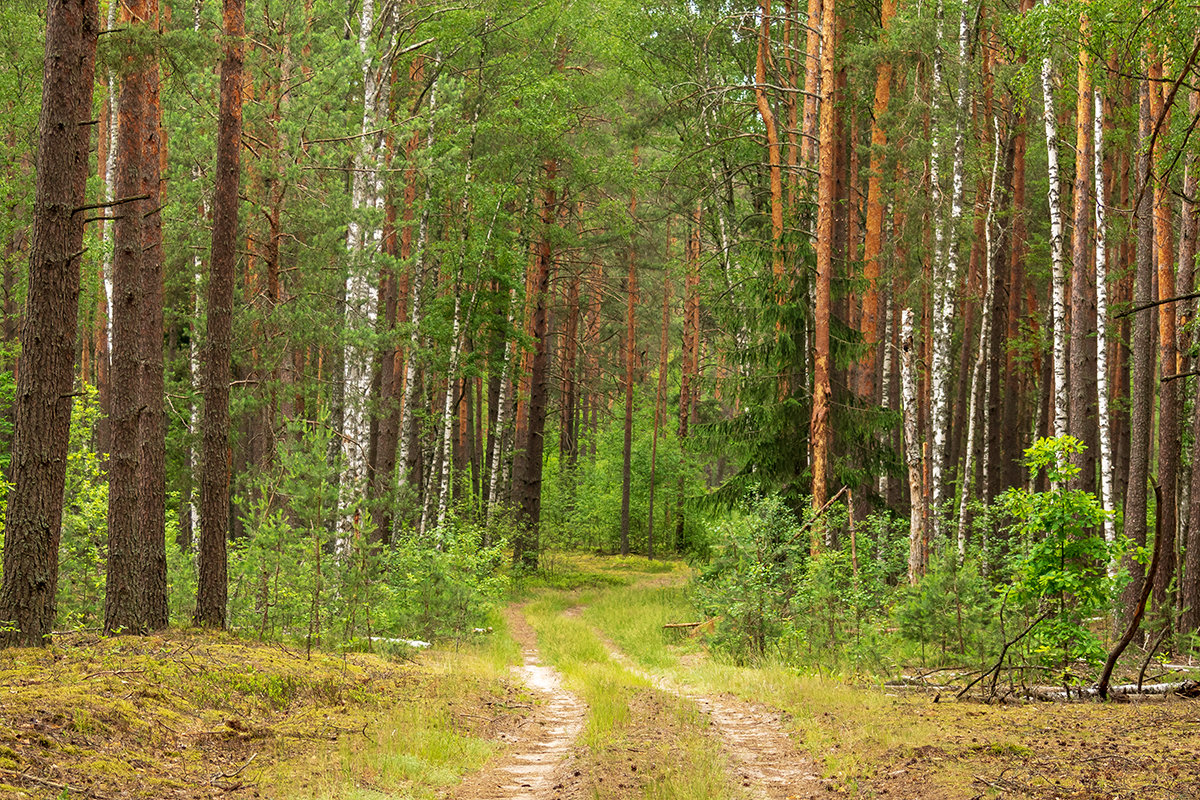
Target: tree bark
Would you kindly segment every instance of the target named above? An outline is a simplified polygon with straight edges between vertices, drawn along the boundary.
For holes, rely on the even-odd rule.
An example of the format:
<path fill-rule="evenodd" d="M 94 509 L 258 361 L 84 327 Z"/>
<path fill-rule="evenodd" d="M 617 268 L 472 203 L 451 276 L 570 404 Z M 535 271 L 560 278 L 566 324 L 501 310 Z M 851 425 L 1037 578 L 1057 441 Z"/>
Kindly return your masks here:
<path fill-rule="evenodd" d="M 545 162 L 545 177 L 541 213 L 542 232 L 538 243 L 535 267 L 532 278 L 532 309 L 531 330 L 534 346 L 529 379 L 529 396 L 527 406 L 527 421 L 523 440 L 518 442 L 519 452 L 513 468 L 513 494 L 518 510 L 520 530 L 514 538 L 513 564 L 535 570 L 539 559 L 539 544 L 544 432 L 547 403 L 547 368 L 549 337 L 548 308 L 554 253 L 549 231 L 557 220 L 558 197 L 555 184 L 558 173 L 558 162 L 552 158 Z"/>
<path fill-rule="evenodd" d="M 1177 489 L 1180 456 L 1179 401 L 1179 380 L 1160 380 L 1159 385 L 1158 434 L 1158 482 L 1161 487 L 1162 499 L 1156 513 L 1162 518 L 1158 529 L 1164 538 L 1161 560 L 1154 577 L 1153 608 L 1160 614 L 1168 614 L 1168 586 L 1175 579 L 1176 563 L 1176 540 L 1178 508 Z M 1155 180 L 1153 188 L 1153 227 L 1157 258 L 1158 296 L 1160 301 L 1172 297 L 1175 292 L 1175 271 L 1170 188 L 1165 180 Z M 1162 379 L 1178 373 L 1176 342 L 1176 303 L 1166 302 L 1159 307 L 1159 372 Z M 1151 119 L 1164 130 L 1169 130 L 1170 109 L 1164 106 L 1161 59 L 1156 59 L 1150 70 L 1151 85 L 1150 89 Z M 1151 155 L 1151 174 L 1161 174 L 1164 146 L 1161 132 Z M 1153 621 L 1159 628 L 1165 622 L 1160 618 Z"/>
<path fill-rule="evenodd" d="M 833 266 L 834 208 L 835 179 L 834 162 L 836 108 L 833 99 L 834 78 L 835 18 L 834 0 L 824 0 L 822 15 L 820 132 L 819 137 L 819 170 L 817 212 L 814 330 L 813 395 L 809 433 L 812 462 L 811 504 L 814 510 L 823 506 L 827 497 L 828 458 L 831 435 L 829 414 L 831 397 L 830 360 L 831 287 Z M 819 549 L 821 539 L 814 526 L 811 547 L 814 552 Z"/>
<path fill-rule="evenodd" d="M 1081 470 L 1070 482 L 1071 488 L 1091 492 L 1096 490 L 1096 457 L 1098 438 L 1096 411 L 1097 384 L 1096 379 L 1097 344 L 1096 340 L 1097 324 L 1095 286 L 1089 243 L 1090 213 L 1089 190 L 1092 167 L 1091 93 L 1090 64 L 1086 47 L 1081 44 L 1078 55 L 1077 84 L 1073 238 L 1072 243 L 1071 294 L 1069 356 L 1070 384 L 1068 391 L 1068 431 L 1085 445 L 1085 449 L 1072 455 L 1072 461 Z M 1081 37 L 1087 38 L 1087 16 L 1081 16 Z"/>
<path fill-rule="evenodd" d="M 884 210 L 883 188 L 881 178 L 884 167 L 884 151 L 888 143 L 887 132 L 882 123 L 888 109 L 893 68 L 890 58 L 884 57 L 877 66 L 870 136 L 871 150 L 866 206 L 866 225 L 864 243 L 864 279 L 867 285 L 863 295 L 861 330 L 863 335 L 864 354 L 860 366 L 858 394 L 870 404 L 876 397 L 876 334 L 878 325 L 880 296 L 878 282 L 880 277 Z M 883 0 L 881 7 L 881 40 L 885 42 L 896 10 L 896 0 Z"/>
<path fill-rule="evenodd" d="M 908 576 L 911 585 L 916 585 L 925 571 L 927 559 L 923 520 L 922 499 L 924 494 L 921 463 L 922 457 L 917 411 L 917 393 L 915 359 L 916 355 L 913 334 L 913 311 L 906 307 L 901 313 L 900 337 L 903 428 L 910 499 L 910 518 Z"/>
<path fill-rule="evenodd" d="M 1052 267 L 1052 306 L 1053 366 L 1054 393 L 1053 398 L 1053 430 L 1055 437 L 1068 433 L 1066 305 L 1066 275 L 1059 166 L 1058 124 L 1054 108 L 1054 79 L 1053 64 L 1047 43 L 1047 53 L 1042 60 L 1041 79 L 1043 98 L 1043 120 L 1047 145 L 1048 199 L 1050 226 L 1050 243 Z M 1050 0 L 1041 0 L 1046 9 L 1050 9 Z"/>
<path fill-rule="evenodd" d="M 1115 512 L 1113 480 L 1113 463 L 1109 407 L 1108 350 L 1108 265 L 1106 209 L 1107 198 L 1104 169 L 1103 105 L 1100 89 L 1093 89 L 1093 173 L 1093 181 L 1095 192 L 1095 262 L 1097 334 L 1096 353 L 1097 417 L 1099 448 L 1099 469 L 1102 507 L 1109 512 Z M 1105 540 L 1111 545 L 1116 539 L 1115 521 L 1110 517 L 1104 521 Z"/>
<path fill-rule="evenodd" d="M 165 292 L 164 287 L 164 270 L 162 166 L 165 160 L 166 145 L 160 100 L 160 73 L 156 56 L 150 56 L 146 64 L 144 90 L 142 194 L 148 196 L 143 222 L 140 277 L 143 292 L 139 336 L 139 387 L 140 423 L 138 433 L 138 464 L 139 478 L 138 539 L 143 550 L 146 588 L 145 599 L 145 624 L 148 630 L 165 630 L 169 622 L 165 529 L 166 523 L 166 429 L 163 345 Z M 146 0 L 146 20 L 158 35 L 161 31 L 158 0 Z"/>
<path fill-rule="evenodd" d="M 54 0 L 47 5 L 41 116 L 39 120 L 32 235 L 25 319 L 21 327 L 22 352 L 14 411 L 14 432 L 0 594 L 0 620 L 13 624 L 13 630 L 0 631 L 0 645 L 44 646 L 54 624 L 61 519 L 72 395 L 72 385 L 84 219 L 77 209 L 84 204 L 88 171 L 96 46 L 99 24 L 96 0 Z"/>
<path fill-rule="evenodd" d="M 631 192 L 629 208 L 630 221 L 632 226 L 628 252 L 628 270 L 625 290 L 627 295 L 625 346 L 625 373 L 624 390 L 625 400 L 622 479 L 622 494 L 620 524 L 620 555 L 629 555 L 633 411 L 634 380 L 636 357 L 636 311 L 638 288 L 636 236 L 637 212 L 636 192 Z M 636 173 L 638 165 L 638 153 L 635 147 L 633 158 L 633 166 Z"/>
<path fill-rule="evenodd" d="M 1179 630 L 1186 635 L 1200 629 L 1200 436 L 1194 436 L 1191 464 L 1190 489 L 1188 501 L 1188 521 L 1184 551 L 1185 557 L 1180 587 L 1180 613 Z M 1193 199 L 1184 199 L 1181 215 L 1181 244 L 1179 256 L 1180 265 L 1193 264 L 1197 248 L 1198 218 L 1198 205 Z M 1200 187 L 1200 159 L 1193 153 L 1187 166 L 1184 181 L 1184 198 L 1195 198 Z M 1194 400 L 1193 433 L 1200 431 L 1200 382 L 1198 382 L 1196 399 Z M 1192 90 L 1189 102 L 1189 111 L 1193 117 L 1200 112 L 1200 91 Z"/>
<path fill-rule="evenodd" d="M 1130 447 L 1128 478 L 1124 507 L 1124 535 L 1139 546 L 1146 544 L 1147 496 L 1153 409 L 1155 358 L 1154 338 L 1158 309 L 1152 307 L 1133 315 L 1132 355 L 1133 373 L 1131 384 Z M 1153 293 L 1154 226 L 1150 183 L 1151 161 L 1148 150 L 1151 136 L 1150 89 L 1146 80 L 1140 85 L 1139 146 L 1137 165 L 1138 201 L 1135 214 L 1137 236 L 1135 281 L 1133 303 L 1139 307 L 1149 302 Z M 1130 571 L 1132 579 L 1122 595 L 1125 620 L 1132 619 L 1138 605 L 1144 578 L 1142 567 L 1127 556 L 1122 566 Z"/>
<path fill-rule="evenodd" d="M 207 302 L 207 339 L 203 361 L 203 395 L 200 533 L 197 604 L 194 621 L 199 626 L 225 628 L 228 591 L 226 545 L 230 503 L 229 401 L 232 349 L 232 310 L 237 245 L 243 77 L 245 46 L 245 0 L 223 0 L 224 59 L 221 67 L 217 149 L 213 203 L 213 234 Z"/>
<path fill-rule="evenodd" d="M 145 355 L 143 332 L 144 286 L 145 232 L 149 203 L 141 200 L 122 203 L 114 223 L 112 338 L 112 385 L 110 400 L 111 449 L 109 459 L 108 544 L 104 628 L 107 633 L 143 633 L 146 629 L 146 599 L 145 542 L 141 540 L 142 504 L 139 434 L 142 424 L 140 383 L 144 376 L 138 364 Z M 148 144 L 158 139 L 148 115 L 146 83 L 150 79 L 140 54 L 126 56 L 127 70 L 119 87 L 115 190 L 118 199 L 138 197 L 148 186 L 142 172 L 150 170 Z M 136 30 L 146 30 L 148 9 L 145 0 L 134 0 L 122 6 L 121 22 Z"/>

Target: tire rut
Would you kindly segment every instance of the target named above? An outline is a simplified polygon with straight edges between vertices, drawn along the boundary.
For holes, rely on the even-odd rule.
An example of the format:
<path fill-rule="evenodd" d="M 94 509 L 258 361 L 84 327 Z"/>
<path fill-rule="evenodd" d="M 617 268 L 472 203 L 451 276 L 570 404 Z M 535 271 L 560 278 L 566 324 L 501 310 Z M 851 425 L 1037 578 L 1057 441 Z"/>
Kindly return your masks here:
<path fill-rule="evenodd" d="M 785 716 L 777 710 L 729 696 L 704 694 L 690 687 L 650 673 L 640 668 L 599 630 L 592 628 L 612 658 L 629 671 L 649 681 L 658 689 L 692 702 L 719 736 L 722 746 L 735 769 L 738 782 L 746 793 L 758 800 L 797 800 L 801 798 L 820 798 L 828 796 L 814 762 L 800 753 L 791 737 L 785 731 Z"/>
<path fill-rule="evenodd" d="M 544 700 L 509 739 L 510 747 L 507 752 L 489 762 L 483 769 L 467 777 L 446 796 L 455 800 L 552 800 L 560 796 L 564 785 L 560 775 L 584 724 L 586 705 L 575 695 L 562 688 L 560 675 L 553 667 L 543 664 L 536 643 L 536 635 L 517 608 L 511 608 L 506 613 L 511 634 L 521 646 L 523 663 L 513 671 L 527 687 Z"/>

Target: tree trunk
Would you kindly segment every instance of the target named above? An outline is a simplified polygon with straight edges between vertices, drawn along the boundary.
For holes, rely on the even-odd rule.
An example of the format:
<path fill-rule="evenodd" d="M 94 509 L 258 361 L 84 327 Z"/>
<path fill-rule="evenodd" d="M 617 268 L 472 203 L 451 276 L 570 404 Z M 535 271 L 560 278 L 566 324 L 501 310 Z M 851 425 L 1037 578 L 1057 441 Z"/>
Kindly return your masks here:
<path fill-rule="evenodd" d="M 887 133 L 882 123 L 888 109 L 893 68 L 890 60 L 885 58 L 877 65 L 870 138 L 871 146 L 870 166 L 866 204 L 866 224 L 864 244 L 864 271 L 863 278 L 867 285 L 863 295 L 861 330 L 863 334 L 864 355 L 860 365 L 860 377 L 857 392 L 868 403 L 874 402 L 876 395 L 876 335 L 879 313 L 879 294 L 878 282 L 881 270 L 882 236 L 885 204 L 881 177 L 885 162 L 885 151 L 888 142 Z M 880 37 L 886 39 L 896 8 L 896 0 L 883 0 L 880 14 L 882 33 Z"/>
<path fill-rule="evenodd" d="M 549 338 L 548 307 L 550 296 L 550 281 L 554 256 L 549 230 L 556 223 L 558 200 L 555 185 L 559 165 L 555 159 L 548 159 L 545 164 L 546 173 L 541 212 L 543 232 L 538 243 L 535 267 L 532 278 L 532 316 L 530 328 L 534 342 L 534 351 L 531 362 L 527 416 L 524 439 L 518 442 L 519 452 L 513 468 L 513 492 L 518 511 L 520 531 L 514 538 L 513 563 L 532 570 L 537 567 L 539 555 L 540 508 L 544 440 L 543 436 L 547 403 L 547 362 Z"/>
<path fill-rule="evenodd" d="M 332 438 L 341 447 L 342 463 L 339 484 L 340 540 L 349 540 L 360 525 L 359 500 L 365 495 L 368 477 L 369 408 L 372 394 L 372 349 L 357 343 L 363 331 L 374 330 L 377 304 L 376 289 L 371 282 L 374 240 L 365 229 L 361 216 L 365 210 L 373 207 L 379 154 L 375 130 L 379 93 L 379 76 L 370 53 L 370 40 L 375 25 L 374 0 L 363 0 L 359 15 L 358 46 L 364 90 L 358 149 L 355 155 L 351 180 L 351 216 L 347 231 L 348 272 L 345 282 L 344 322 L 348 338 L 342 357 L 342 435 Z"/>
<path fill-rule="evenodd" d="M 1191 487 L 1188 500 L 1188 521 L 1184 551 L 1185 559 L 1180 587 L 1180 609 L 1179 631 L 1186 635 L 1200 630 L 1200 436 L 1194 436 L 1191 464 Z M 1193 263 L 1197 248 L 1198 206 L 1194 199 L 1184 199 L 1181 214 L 1181 244 L 1179 256 L 1180 266 Z M 1195 198 L 1200 187 L 1200 159 L 1193 153 L 1184 173 L 1184 198 Z M 1193 433 L 1200 432 L 1200 381 L 1194 402 Z M 1200 91 L 1193 90 L 1190 96 L 1189 111 L 1193 117 L 1200 112 Z"/>
<path fill-rule="evenodd" d="M 827 498 L 828 455 L 831 436 L 829 412 L 831 398 L 830 359 L 831 286 L 833 264 L 832 245 L 834 233 L 834 197 L 835 187 L 834 160 L 836 107 L 833 101 L 834 76 L 835 28 L 834 0 L 825 0 L 822 14 L 820 127 L 819 138 L 819 172 L 817 209 L 814 341 L 813 395 L 809 434 L 812 457 L 812 506 L 814 511 L 823 506 Z M 810 548 L 815 552 L 821 540 L 814 527 Z"/>
<path fill-rule="evenodd" d="M 1108 354 L 1108 294 L 1106 208 L 1107 198 L 1103 165 L 1103 111 L 1100 89 L 1093 89 L 1094 115 L 1093 183 L 1095 188 L 1095 264 L 1097 333 L 1096 346 L 1097 419 L 1099 447 L 1099 469 L 1102 507 L 1108 512 L 1115 512 L 1113 480 L 1113 464 L 1109 408 Z M 1105 540 L 1110 544 L 1114 543 L 1116 534 L 1114 520 L 1110 517 L 1104 521 Z"/>
<path fill-rule="evenodd" d="M 1157 308 L 1150 307 L 1133 315 L 1131 404 L 1129 469 L 1124 508 L 1124 535 L 1139 546 L 1146 545 L 1147 494 L 1153 409 L 1155 360 L 1154 335 L 1157 324 Z M 1138 202 L 1135 210 L 1137 238 L 1135 283 L 1133 301 L 1135 307 L 1151 302 L 1153 290 L 1154 230 L 1149 146 L 1152 133 L 1149 84 L 1143 80 L 1140 87 L 1139 150 L 1137 165 Z M 1138 605 L 1144 579 L 1142 566 L 1127 556 L 1122 564 L 1133 578 L 1122 595 L 1125 619 L 1132 619 Z"/>
<path fill-rule="evenodd" d="M 981 386 L 985 379 L 985 369 L 989 359 L 988 347 L 991 341 L 993 276 L 995 255 L 993 240 L 993 230 L 1002 147 L 998 119 L 993 117 L 994 139 L 994 150 L 990 185 L 984 227 L 984 248 L 983 252 L 984 270 L 983 283 L 986 290 L 981 305 L 981 318 L 976 357 L 971 374 L 963 472 L 961 478 L 962 486 L 958 514 L 957 548 L 960 561 L 965 557 L 967 541 L 968 501 L 974 486 L 974 445 L 977 413 L 980 405 L 985 399 L 981 394 Z"/>
<path fill-rule="evenodd" d="M 910 519 L 908 577 L 911 585 L 916 585 L 925 570 L 927 558 L 923 522 L 922 499 L 924 495 L 921 464 L 922 457 L 917 414 L 916 357 L 913 333 L 913 311 L 907 308 L 902 311 L 900 334 L 903 429 L 905 446 L 904 450 L 907 469 L 910 499 Z"/>
<path fill-rule="evenodd" d="M 138 535 L 145 572 L 145 624 L 148 630 L 165 630 L 169 622 L 165 529 L 166 497 L 166 431 L 163 342 L 165 293 L 164 286 L 164 253 L 161 209 L 164 203 L 162 193 L 162 165 L 166 151 L 165 131 L 161 124 L 160 77 L 157 59 L 151 56 L 146 63 L 144 90 L 142 194 L 148 195 L 143 223 L 140 274 L 143 295 L 139 326 L 139 386 L 140 424 L 138 434 L 139 507 L 138 512 Z M 146 22 L 160 31 L 159 0 L 146 0 Z"/>
<path fill-rule="evenodd" d="M 139 537 L 141 518 L 139 483 L 139 433 L 141 421 L 139 382 L 143 376 L 138 366 L 143 354 L 143 264 L 145 240 L 144 228 L 150 205 L 144 200 L 126 202 L 117 209 L 114 230 L 112 330 L 112 385 L 110 399 L 111 448 L 108 466 L 109 491 L 107 567 L 105 589 L 104 628 L 106 633 L 143 633 L 146 629 L 146 583 L 144 542 Z M 148 147 L 151 125 L 146 100 L 147 71 L 137 54 L 126 57 L 127 70 L 121 82 L 118 103 L 118 127 L 115 188 L 118 200 L 139 196 L 147 186 L 142 173 L 150 169 Z M 145 0 L 133 0 L 122 7 L 122 22 L 135 30 L 146 30 L 147 6 Z"/>
<path fill-rule="evenodd" d="M 1070 331 L 1069 350 L 1070 384 L 1068 391 L 1068 431 L 1085 445 L 1086 449 L 1072 455 L 1072 461 L 1081 471 L 1070 482 L 1071 488 L 1094 493 L 1096 486 L 1096 454 L 1098 447 L 1096 408 L 1097 387 L 1096 378 L 1097 345 L 1095 336 L 1097 329 L 1095 286 L 1089 247 L 1089 223 L 1091 219 L 1089 204 L 1089 189 L 1092 166 L 1091 105 L 1090 65 L 1086 48 L 1081 45 L 1078 56 L 1077 86 L 1073 237 L 1072 243 Z M 1085 15 L 1081 20 L 1081 36 L 1087 37 L 1088 26 Z"/>
<path fill-rule="evenodd" d="M 1052 267 L 1052 311 L 1054 406 L 1053 432 L 1056 437 L 1068 433 L 1066 322 L 1066 275 L 1059 167 L 1058 125 L 1053 102 L 1054 83 L 1053 66 L 1047 42 L 1047 54 L 1042 60 L 1041 78 L 1043 97 L 1043 120 L 1047 144 L 1048 200 L 1050 227 L 1050 243 Z M 1046 9 L 1050 9 L 1050 0 L 1041 0 Z"/>
<path fill-rule="evenodd" d="M 654 510 L 657 456 L 657 445 L 662 409 L 669 350 L 669 333 L 671 288 L 669 272 L 664 271 L 663 282 L 663 312 L 657 388 L 654 412 L 649 487 L 647 530 L 647 554 L 649 559 L 654 559 Z"/>
<path fill-rule="evenodd" d="M 625 348 L 625 376 L 624 387 L 625 401 L 620 532 L 620 555 L 629 555 L 633 411 L 634 378 L 636 353 L 636 320 L 635 313 L 638 289 L 637 276 L 636 225 L 637 198 L 635 193 L 631 192 L 629 211 L 632 226 L 628 252 L 628 274 L 625 289 L 627 297 Z M 633 166 L 636 173 L 638 165 L 638 153 L 635 147 L 633 158 Z"/>
<path fill-rule="evenodd" d="M 13 630 L 0 631 L 0 645 L 44 646 L 54 624 L 59 545 L 69 427 L 73 397 L 72 384 L 84 219 L 76 209 L 84 204 L 88 172 L 95 59 L 99 22 L 96 0 L 55 0 L 47 5 L 43 88 L 36 161 L 36 177 L 26 311 L 21 331 L 22 355 L 17 377 L 12 453 L 0 596 L 0 619 L 13 623 Z"/>
<path fill-rule="evenodd" d="M 781 146 L 775 118 L 766 89 L 770 40 L 771 0 L 760 0 L 760 24 L 756 59 L 755 86 L 756 106 L 764 125 L 768 155 L 770 199 L 772 271 L 778 302 L 782 302 L 786 296 L 783 291 L 783 278 L 784 262 L 782 245 L 783 229 L 783 196 Z M 786 375 L 780 388 L 781 393 L 786 391 Z"/>
<path fill-rule="evenodd" d="M 1165 379 L 1178 373 L 1176 349 L 1176 305 L 1172 302 L 1164 302 L 1159 307 L 1159 374 L 1158 445 L 1158 480 L 1163 498 L 1156 513 L 1161 516 L 1159 529 L 1164 539 L 1160 564 L 1154 578 L 1153 607 L 1160 615 L 1168 613 L 1168 586 L 1175 579 L 1176 563 L 1176 538 L 1178 509 L 1177 488 L 1180 455 L 1179 404 L 1179 381 Z M 1155 247 L 1157 255 L 1158 299 L 1162 302 L 1175 294 L 1175 266 L 1172 237 L 1171 191 L 1165 180 L 1155 180 L 1153 190 Z M 1156 60 L 1150 71 L 1151 119 L 1164 130 L 1169 130 L 1170 109 L 1164 106 L 1161 60 Z M 1161 133 L 1151 156 L 1151 174 L 1160 175 L 1164 167 Z M 1152 619 L 1152 624 L 1160 628 L 1164 619 Z"/>
<path fill-rule="evenodd" d="M 224 61 L 221 67 L 216 169 L 213 199 L 213 235 L 207 303 L 207 341 L 204 354 L 202 379 L 203 393 L 200 535 L 197 606 L 194 621 L 199 626 L 224 628 L 226 623 L 227 585 L 226 539 L 229 521 L 230 481 L 229 431 L 230 427 L 229 392 L 232 350 L 232 311 L 237 242 L 243 81 L 245 0 L 223 0 Z"/>

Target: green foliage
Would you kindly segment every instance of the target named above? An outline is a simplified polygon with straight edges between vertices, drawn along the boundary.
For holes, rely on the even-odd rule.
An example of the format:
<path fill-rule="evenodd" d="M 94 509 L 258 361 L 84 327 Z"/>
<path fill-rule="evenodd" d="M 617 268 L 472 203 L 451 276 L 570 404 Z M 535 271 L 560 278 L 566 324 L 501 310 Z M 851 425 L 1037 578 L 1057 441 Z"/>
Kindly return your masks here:
<path fill-rule="evenodd" d="M 412 537 L 406 537 L 389 548 L 383 558 L 384 571 L 380 602 L 376 609 L 378 629 L 393 634 L 413 634 L 427 639 L 438 637 L 460 637 L 485 624 L 489 612 L 508 586 L 508 576 L 501 570 L 508 557 L 508 540 L 456 513 L 450 517 L 442 533 L 442 546 L 434 549 Z"/>
<path fill-rule="evenodd" d="M 329 529 L 326 520 L 335 510 L 340 519 L 367 519 L 366 509 L 353 503 L 339 508 L 332 468 L 327 461 L 328 426 L 297 423 L 282 437 L 272 467 L 258 471 L 249 497 L 242 499 L 246 536 L 232 543 L 230 554 L 230 624 L 254 632 L 258 637 L 303 640 L 310 645 L 338 642 L 347 647 L 370 649 L 375 638 L 460 636 L 483 624 L 494 601 L 508 585 L 502 569 L 508 544 L 500 525 L 488 531 L 458 508 L 439 532 L 438 543 L 407 534 L 384 546 L 367 524 L 350 531 Z"/>
<path fill-rule="evenodd" d="M 1085 447 L 1070 435 L 1052 439 L 1042 438 L 1025 451 L 1025 464 L 1034 475 L 1044 469 L 1052 487 L 1046 492 L 1032 492 L 1023 488 L 1011 488 L 997 500 L 1000 506 L 1014 521 L 1013 531 L 1021 542 L 1013 557 L 1011 596 L 1017 603 L 1037 609 L 1037 613 L 1051 612 L 1050 618 L 1032 633 L 1036 654 L 1045 662 L 1057 661 L 1065 667 L 1075 661 L 1095 662 L 1104 655 L 1096 636 L 1086 626 L 1086 619 L 1108 608 L 1119 587 L 1106 568 L 1127 549 L 1124 540 L 1107 544 L 1100 529 L 1107 515 L 1093 494 L 1068 488 L 1068 481 L 1080 471 L 1068 459 Z"/>
<path fill-rule="evenodd" d="M 83 384 L 73 403 L 66 474 L 59 559 L 59 577 L 57 589 L 58 627 L 69 628 L 96 625 L 103 621 L 107 540 L 108 481 L 103 469 L 103 455 L 93 449 L 97 427 L 103 417 L 96 388 Z"/>
<path fill-rule="evenodd" d="M 543 546 L 612 553 L 619 550 L 624 436 L 623 419 L 613 415 L 596 433 L 596 457 L 581 453 L 573 470 L 560 462 L 557 449 L 548 455 L 543 475 L 542 512 Z M 694 553 L 706 547 L 705 533 L 698 514 L 692 514 L 687 502 L 705 491 L 694 461 L 683 449 L 672 425 L 659 424 L 654 476 L 655 496 L 654 553 Z M 631 451 L 630 552 L 646 553 L 648 548 L 654 393 L 635 392 L 633 439 Z M 680 505 L 684 505 L 684 529 L 682 537 L 677 537 Z"/>
<path fill-rule="evenodd" d="M 705 615 L 722 617 L 722 623 L 714 635 L 715 643 L 740 662 L 760 659 L 782 639 L 795 636 L 795 599 L 808 557 L 808 540 L 795 516 L 778 495 L 756 498 L 714 525 L 715 538 L 719 543 L 716 557 L 701 572 L 696 581 L 696 604 Z"/>
<path fill-rule="evenodd" d="M 964 660 L 979 664 L 988 657 L 995 640 L 997 600 L 992 584 L 981 575 L 980 562 L 974 555 L 960 562 L 954 548 L 943 548 L 932 555 L 926 573 L 916 586 L 903 585 L 899 590 L 891 616 L 904 645 L 915 644 L 922 664 L 954 665 Z"/>

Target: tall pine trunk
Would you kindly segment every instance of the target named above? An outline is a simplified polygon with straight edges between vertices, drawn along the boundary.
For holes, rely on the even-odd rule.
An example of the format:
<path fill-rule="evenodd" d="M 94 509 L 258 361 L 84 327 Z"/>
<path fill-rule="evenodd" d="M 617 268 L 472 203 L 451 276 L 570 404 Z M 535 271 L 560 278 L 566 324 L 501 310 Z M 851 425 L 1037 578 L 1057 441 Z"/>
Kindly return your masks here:
<path fill-rule="evenodd" d="M 634 381 L 636 357 L 636 309 L 638 288 L 637 279 L 636 221 L 637 203 L 636 194 L 631 192 L 629 208 L 630 221 L 632 226 L 628 251 L 628 271 L 625 289 L 627 297 L 626 328 L 624 341 L 625 363 L 624 397 L 625 401 L 623 438 L 622 492 L 620 521 L 620 555 L 629 555 L 633 412 Z M 633 158 L 635 172 L 638 164 L 638 155 L 635 147 Z"/>
<path fill-rule="evenodd" d="M 202 366 L 203 393 L 200 533 L 197 603 L 194 622 L 199 626 L 225 628 L 228 591 L 226 544 L 230 504 L 229 399 L 232 351 L 232 309 L 237 246 L 243 80 L 245 0 L 223 0 L 224 60 L 221 67 L 215 184 L 213 196 L 213 231 L 207 303 L 207 337 Z"/>
<path fill-rule="evenodd" d="M 146 100 L 147 69 L 136 51 L 125 59 L 127 68 L 119 87 L 115 193 L 124 202 L 115 215 L 114 232 L 111 371 L 112 383 L 110 401 L 111 449 L 109 459 L 108 545 L 104 613 L 105 633 L 144 633 L 146 591 L 143 544 L 139 536 L 139 430 L 141 425 L 140 366 L 142 353 L 144 227 L 150 206 L 145 200 L 134 200 L 146 187 L 142 172 L 149 169 L 147 147 L 151 128 Z M 145 0 L 124 4 L 121 21 L 132 30 L 146 30 L 147 6 Z"/>
<path fill-rule="evenodd" d="M 836 108 L 833 99 L 834 80 L 835 24 L 834 0 L 824 0 L 822 17 L 820 130 L 819 135 L 819 169 L 817 211 L 813 376 L 813 395 L 809 434 L 812 457 L 812 506 L 815 511 L 824 504 L 827 496 L 828 457 L 831 435 L 829 414 L 831 398 L 830 365 L 831 283 L 832 285 L 835 187 L 834 162 Z M 815 552 L 821 540 L 814 527 L 810 548 Z"/>
<path fill-rule="evenodd" d="M 1131 385 L 1130 438 L 1128 478 L 1124 506 L 1124 535 L 1139 546 L 1146 545 L 1147 525 L 1147 485 L 1150 463 L 1150 440 L 1152 429 L 1155 359 L 1154 335 L 1157 324 L 1157 308 L 1147 307 L 1133 315 L 1132 350 L 1133 372 Z M 1138 155 L 1137 160 L 1137 204 L 1135 210 L 1136 236 L 1136 268 L 1133 301 L 1135 307 L 1145 306 L 1151 301 L 1153 289 L 1154 231 L 1152 202 L 1150 142 L 1153 124 L 1150 109 L 1150 89 L 1147 81 L 1142 81 L 1140 86 Z M 1127 556 L 1122 564 L 1133 578 L 1121 596 L 1125 620 L 1133 619 L 1145 578 L 1142 566 Z"/>
<path fill-rule="evenodd" d="M 44 646 L 53 627 L 69 426 L 73 399 L 72 384 L 83 233 L 86 214 L 79 212 L 85 203 L 96 48 L 99 24 L 97 0 L 53 0 L 47 4 L 41 115 L 39 119 L 32 235 L 25 318 L 21 327 L 22 356 L 18 372 L 3 561 L 3 579 L 0 585 L 0 619 L 13 623 L 13 629 L 0 630 L 0 645 Z"/>

